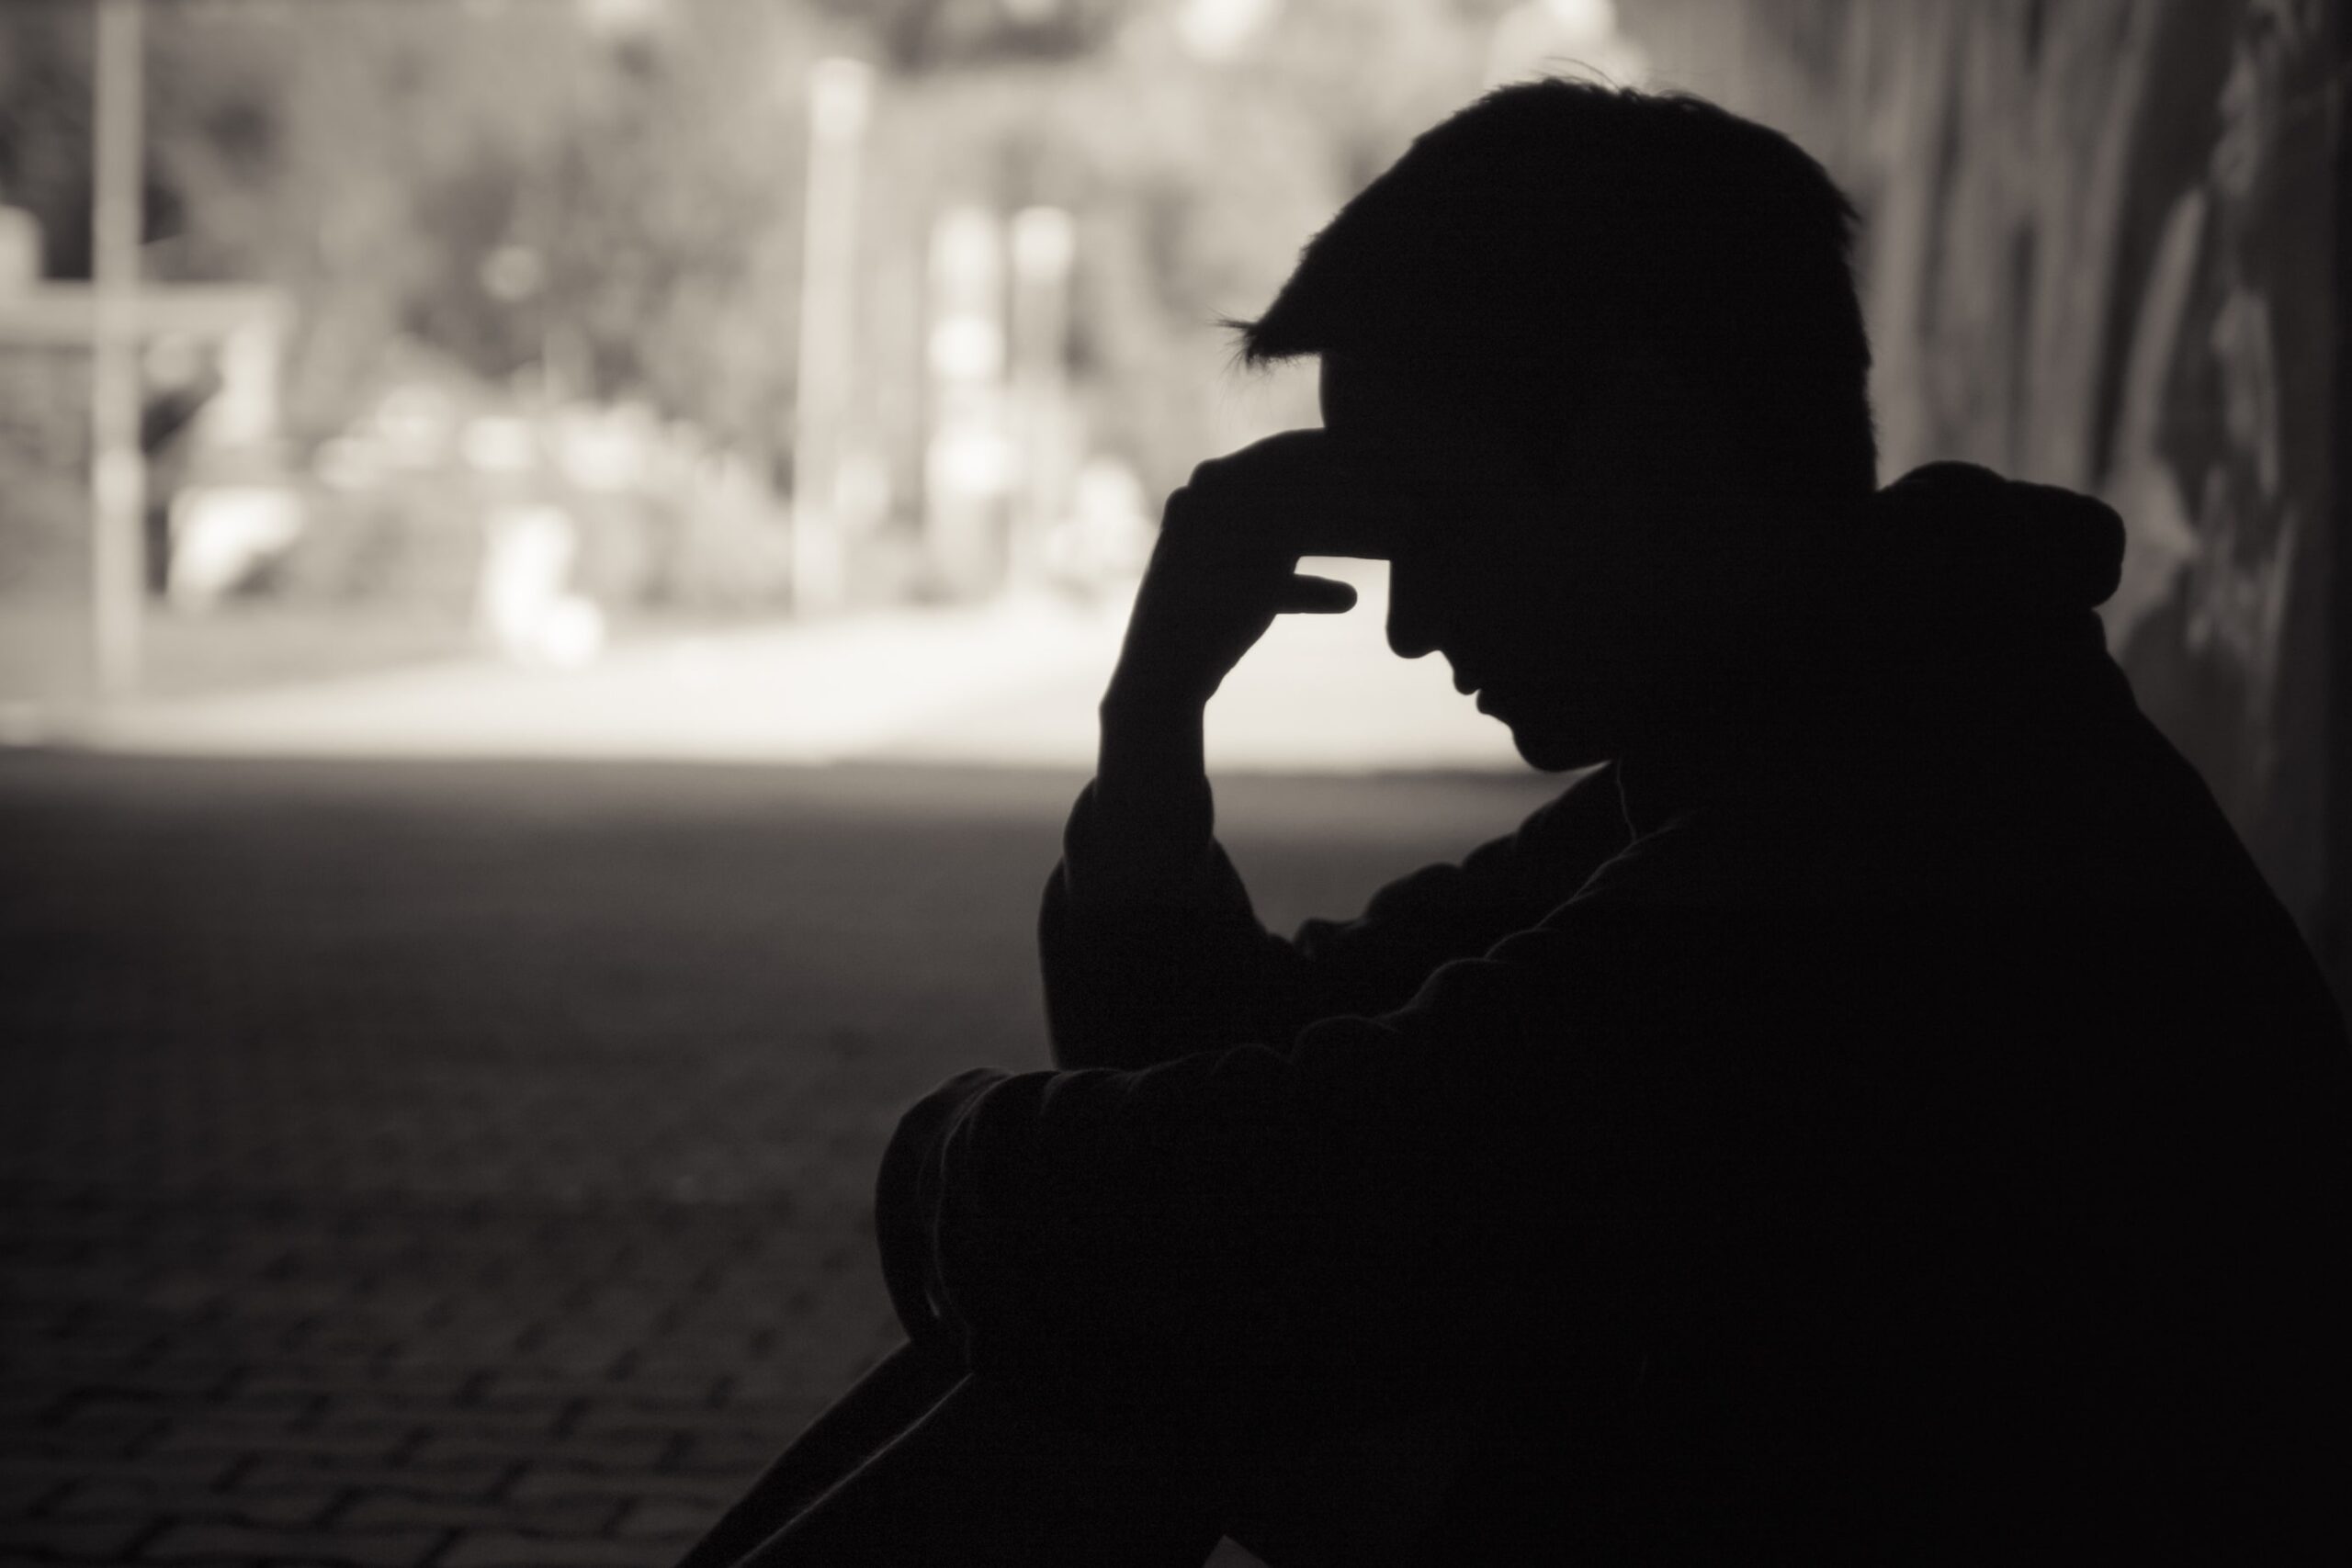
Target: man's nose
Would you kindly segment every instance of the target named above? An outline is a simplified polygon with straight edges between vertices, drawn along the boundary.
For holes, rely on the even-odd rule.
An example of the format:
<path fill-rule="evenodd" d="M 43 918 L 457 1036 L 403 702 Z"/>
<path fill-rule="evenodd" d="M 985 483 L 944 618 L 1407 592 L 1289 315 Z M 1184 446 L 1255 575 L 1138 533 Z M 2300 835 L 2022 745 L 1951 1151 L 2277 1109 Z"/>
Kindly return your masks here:
<path fill-rule="evenodd" d="M 1394 562 L 1390 564 L 1386 634 L 1389 646 L 1400 658 L 1418 659 L 1442 647 L 1444 628 L 1437 592 L 1424 573 Z"/>

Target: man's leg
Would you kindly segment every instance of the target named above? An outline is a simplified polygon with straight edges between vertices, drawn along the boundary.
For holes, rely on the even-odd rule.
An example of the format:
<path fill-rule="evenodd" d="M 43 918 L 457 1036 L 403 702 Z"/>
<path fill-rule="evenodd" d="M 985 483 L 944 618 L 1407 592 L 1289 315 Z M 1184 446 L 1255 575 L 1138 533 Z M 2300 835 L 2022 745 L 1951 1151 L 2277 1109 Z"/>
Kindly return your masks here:
<path fill-rule="evenodd" d="M 910 1428 L 963 1380 L 963 1369 L 952 1352 L 938 1347 L 909 1344 L 885 1357 L 795 1439 L 682 1562 L 677 1568 L 730 1568 Z"/>
<path fill-rule="evenodd" d="M 1136 1568 L 1199 1568 L 1222 1533 L 1216 1469 L 1195 1441 L 1175 1441 L 1154 1432 L 1112 1432 L 1074 1421 L 1027 1393 L 968 1376 L 907 1430 L 743 1560 L 743 1568 L 925 1568 L 951 1564 L 1130 1564 Z"/>
<path fill-rule="evenodd" d="M 950 1352 L 903 1346 L 868 1373 L 789 1447 L 678 1568 L 799 1568 L 805 1564 L 1115 1562 L 1196 1568 L 1225 1531 L 1277 1568 L 1407 1561 L 1457 1468 L 1467 1422 L 1459 1408 L 1374 1429 L 1284 1435 L 1203 1429 L 1182 1420 L 1127 1435 L 1077 1422 L 1020 1394 L 967 1378 Z"/>

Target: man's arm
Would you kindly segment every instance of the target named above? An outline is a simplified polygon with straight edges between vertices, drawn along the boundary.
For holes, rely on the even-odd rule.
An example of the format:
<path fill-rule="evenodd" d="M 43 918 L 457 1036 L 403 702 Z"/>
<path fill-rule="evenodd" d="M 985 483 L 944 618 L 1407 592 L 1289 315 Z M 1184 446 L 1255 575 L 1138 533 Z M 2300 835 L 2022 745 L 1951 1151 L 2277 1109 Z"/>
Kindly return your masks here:
<path fill-rule="evenodd" d="M 1065 834 L 1064 853 L 1046 884 L 1038 924 L 1041 966 L 1055 1061 L 1064 1066 L 1143 1067 L 1194 1052 L 1246 1043 L 1285 1044 L 1305 1026 L 1325 1017 L 1383 1014 L 1403 1006 L 1441 964 L 1482 953 L 1508 935 L 1535 925 L 1630 840 L 1612 775 L 1605 769 L 1578 776 L 1512 833 L 1477 847 L 1459 863 L 1428 865 L 1382 888 L 1354 919 L 1308 920 L 1287 941 L 1260 923 L 1246 888 L 1213 831 L 1210 789 L 1199 777 L 1141 804 L 1118 798 L 1100 775 L 1077 800 Z M 1106 755 L 1114 718 L 1105 714 Z"/>
<path fill-rule="evenodd" d="M 1115 1399 L 1172 1385 L 1316 1402 L 1372 1387 L 1392 1403 L 1458 1394 L 1510 1313 L 1513 1272 L 1539 1276 L 1564 1233 L 1637 1218 L 1705 1155 L 1684 1145 L 1685 1118 L 1660 1106 L 1690 1067 L 1634 1046 L 1614 1025 L 1627 987 L 1656 964 L 1645 919 L 1580 899 L 1484 957 L 1444 965 L 1408 1007 L 1381 1019 L 1335 1018 L 1306 1029 L 1288 1052 L 1255 1044 L 1193 1055 L 1145 1070 L 962 1074 L 917 1108 L 889 1151 L 879 1203 L 909 1222 L 885 1239 L 886 1268 L 978 1370 L 1076 1384 L 1072 1397 Z"/>
<path fill-rule="evenodd" d="M 1612 790 L 1586 780 L 1573 808 L 1539 813 L 1521 833 L 1478 852 L 1461 866 L 1433 867 L 1385 890 L 1356 921 L 1310 923 L 1289 943 L 1265 931 L 1213 831 L 1214 806 L 1203 762 L 1204 711 L 1215 690 L 1279 613 L 1344 611 L 1354 600 L 1346 585 L 1295 573 L 1302 553 L 1385 555 L 1404 521 L 1396 496 L 1365 484 L 1320 431 L 1290 432 L 1203 466 L 1171 498 L 1102 711 L 1097 776 L 1075 807 L 1040 917 L 1041 958 L 1056 1060 L 1065 1066 L 1136 1067 L 1241 1042 L 1285 1043 L 1305 1023 L 1339 1013 L 1379 1013 L 1401 1005 L 1439 963 L 1476 953 L 1554 908 L 1627 839 Z"/>

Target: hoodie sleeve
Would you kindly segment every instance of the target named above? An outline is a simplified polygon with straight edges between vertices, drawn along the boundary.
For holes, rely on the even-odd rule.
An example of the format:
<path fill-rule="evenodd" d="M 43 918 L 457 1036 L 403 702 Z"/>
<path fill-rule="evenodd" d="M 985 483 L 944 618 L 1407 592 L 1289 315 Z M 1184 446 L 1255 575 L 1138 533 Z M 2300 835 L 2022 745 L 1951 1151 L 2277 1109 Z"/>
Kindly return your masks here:
<path fill-rule="evenodd" d="M 1376 1015 L 1402 1007 L 1441 964 L 1478 953 L 1560 905 L 1629 839 L 1613 776 L 1605 768 L 1580 777 L 1512 834 L 1479 847 L 1460 863 L 1428 866 L 1385 887 L 1351 920 L 1309 919 L 1288 941 L 1266 930 L 1213 829 L 1213 807 L 1206 791 L 1162 821 L 1106 823 L 1091 785 L 1080 795 L 1066 829 L 1063 857 L 1046 884 L 1039 922 L 1041 964 L 1054 1059 L 1061 1066 L 1136 1068 L 1243 1043 L 1283 1044 L 1317 1019 Z"/>
<path fill-rule="evenodd" d="M 947 1334 L 973 1370 L 1069 1385 L 1080 1399 L 1150 1398 L 1150 1389 L 1220 1390 L 1250 1400 L 1356 1398 L 1370 1388 L 1393 1404 L 1462 1386 L 1512 1312 L 1510 1259 L 1530 1252 L 1529 1214 L 1542 1214 L 1544 1230 L 1613 1223 L 1637 1209 L 1685 1140 L 1659 1122 L 1648 1060 L 1611 1032 L 1642 928 L 1584 897 L 1483 956 L 1443 964 L 1406 1006 L 1380 1018 L 1336 1017 L 1308 1026 L 1287 1049 L 1248 1043 L 1131 1071 L 971 1072 L 951 1080 L 910 1113 L 886 1158 L 881 1202 L 902 1219 L 884 1238 L 886 1273 L 915 1334 Z"/>

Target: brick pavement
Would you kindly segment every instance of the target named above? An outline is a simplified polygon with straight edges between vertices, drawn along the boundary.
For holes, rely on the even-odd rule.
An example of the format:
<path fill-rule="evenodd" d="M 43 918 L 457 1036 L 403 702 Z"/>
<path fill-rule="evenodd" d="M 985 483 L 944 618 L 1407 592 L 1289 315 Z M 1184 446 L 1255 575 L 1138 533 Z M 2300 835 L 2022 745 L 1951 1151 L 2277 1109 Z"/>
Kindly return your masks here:
<path fill-rule="evenodd" d="M 401 1568 L 661 1564 L 673 1561 L 786 1438 L 895 1337 L 871 1259 L 869 1176 L 898 1109 L 957 1066 L 1042 1061 L 1031 914 L 1075 777 L 935 769 L 173 762 L 0 753 L 0 1562 L 401 1564 Z M 1534 801 L 1530 780 L 1267 781 L 1222 788 L 1229 837 L 1271 919 L 1351 904 L 1386 874 L 1505 827 Z"/>

